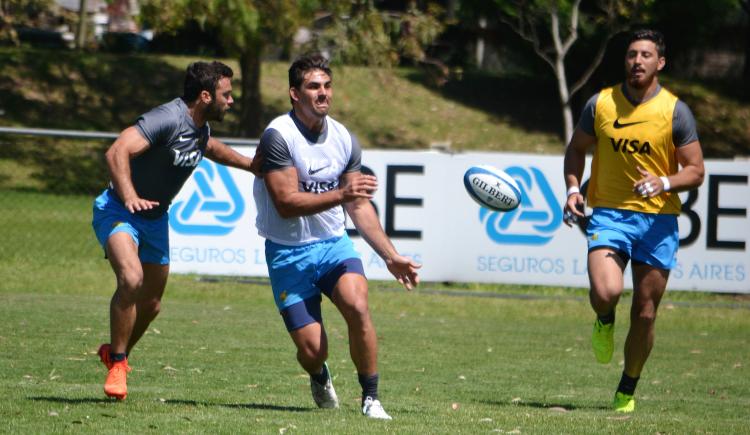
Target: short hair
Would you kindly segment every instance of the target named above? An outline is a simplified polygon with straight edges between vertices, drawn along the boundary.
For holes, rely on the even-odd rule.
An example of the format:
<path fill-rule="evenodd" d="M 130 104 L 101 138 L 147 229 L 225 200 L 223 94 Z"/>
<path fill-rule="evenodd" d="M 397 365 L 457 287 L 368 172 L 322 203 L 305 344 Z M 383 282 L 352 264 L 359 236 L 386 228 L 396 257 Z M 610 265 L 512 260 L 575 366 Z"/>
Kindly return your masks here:
<path fill-rule="evenodd" d="M 290 88 L 294 88 L 299 89 L 303 82 L 305 74 L 309 71 L 319 69 L 326 73 L 329 77 L 333 77 L 332 71 L 329 66 L 328 60 L 320 53 L 316 52 L 303 55 L 296 58 L 290 67 L 288 72 L 289 84 Z"/>
<path fill-rule="evenodd" d="M 207 90 L 213 98 L 215 95 L 215 91 L 218 85 L 219 80 L 224 77 L 233 78 L 233 72 L 230 67 L 218 61 L 214 61 L 210 63 L 199 61 L 190 64 L 187 68 L 184 84 L 182 99 L 187 102 L 191 102 L 196 100 L 202 91 Z"/>
<path fill-rule="evenodd" d="M 651 41 L 655 44 L 658 56 L 662 57 L 665 56 L 666 47 L 664 37 L 661 32 L 651 29 L 639 29 L 631 32 L 627 44 L 629 47 L 633 42 L 641 40 L 647 40 Z"/>

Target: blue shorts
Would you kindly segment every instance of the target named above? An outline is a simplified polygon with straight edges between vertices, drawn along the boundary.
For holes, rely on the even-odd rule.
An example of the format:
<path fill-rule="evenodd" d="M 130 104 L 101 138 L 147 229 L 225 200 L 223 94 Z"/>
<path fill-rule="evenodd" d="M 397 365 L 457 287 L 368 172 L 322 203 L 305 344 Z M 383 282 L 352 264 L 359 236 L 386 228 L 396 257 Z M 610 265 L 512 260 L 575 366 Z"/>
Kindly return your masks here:
<path fill-rule="evenodd" d="M 147 219 L 129 212 L 111 190 L 107 189 L 94 200 L 92 225 L 99 242 L 105 250 L 105 257 L 108 239 L 114 234 L 120 232 L 127 232 L 138 246 L 138 255 L 142 263 L 151 263 L 163 265 L 169 264 L 169 222 L 167 213 L 156 219 Z"/>
<path fill-rule="evenodd" d="M 662 269 L 672 269 L 676 264 L 676 255 L 679 243 L 677 216 L 669 214 L 654 214 L 607 208 L 595 208 L 586 229 L 589 251 L 605 247 L 612 248 L 620 254 L 626 262 L 632 258 L 633 262 L 643 263 Z"/>
<path fill-rule="evenodd" d="M 322 321 L 320 305 L 322 299 L 321 292 L 331 299 L 333 290 L 340 277 L 346 273 L 357 273 L 364 276 L 364 270 L 360 258 L 348 236 L 339 237 L 299 246 L 288 246 L 265 240 L 265 254 L 275 302 L 285 322 L 288 332 L 297 329 L 310 323 Z"/>

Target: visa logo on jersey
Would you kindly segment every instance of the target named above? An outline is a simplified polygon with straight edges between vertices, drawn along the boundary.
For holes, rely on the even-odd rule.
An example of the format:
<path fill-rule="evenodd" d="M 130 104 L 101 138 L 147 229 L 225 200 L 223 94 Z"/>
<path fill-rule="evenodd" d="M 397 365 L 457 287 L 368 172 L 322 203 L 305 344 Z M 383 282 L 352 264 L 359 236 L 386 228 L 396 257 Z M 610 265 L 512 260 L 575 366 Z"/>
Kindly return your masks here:
<path fill-rule="evenodd" d="M 182 151 L 175 149 L 173 149 L 174 156 L 173 165 L 180 167 L 195 167 L 201 162 L 203 155 L 200 150 L 186 151 Z"/>

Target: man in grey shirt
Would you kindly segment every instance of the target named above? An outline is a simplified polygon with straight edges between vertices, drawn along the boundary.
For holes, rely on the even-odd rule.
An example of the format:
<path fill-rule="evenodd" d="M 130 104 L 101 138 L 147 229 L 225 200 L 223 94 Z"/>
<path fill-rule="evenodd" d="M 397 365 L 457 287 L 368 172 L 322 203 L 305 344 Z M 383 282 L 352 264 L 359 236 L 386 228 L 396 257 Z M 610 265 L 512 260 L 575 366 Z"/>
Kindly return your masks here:
<path fill-rule="evenodd" d="M 231 80 L 233 73 L 229 67 L 219 62 L 195 62 L 187 67 L 183 96 L 155 108 L 139 117 L 135 125 L 124 130 L 106 152 L 106 160 L 111 178 L 110 185 L 94 202 L 92 223 L 98 240 L 102 246 L 116 276 L 117 286 L 110 305 L 110 343 L 100 345 L 98 355 L 109 371 L 104 386 L 105 395 L 122 400 L 127 396 L 126 376 L 130 369 L 127 356 L 160 310 L 160 302 L 166 285 L 169 269 L 168 208 L 173 199 L 204 156 L 218 163 L 241 169 L 257 172 L 251 158 L 244 156 L 212 137 L 208 121 L 221 121 L 233 102 Z"/>

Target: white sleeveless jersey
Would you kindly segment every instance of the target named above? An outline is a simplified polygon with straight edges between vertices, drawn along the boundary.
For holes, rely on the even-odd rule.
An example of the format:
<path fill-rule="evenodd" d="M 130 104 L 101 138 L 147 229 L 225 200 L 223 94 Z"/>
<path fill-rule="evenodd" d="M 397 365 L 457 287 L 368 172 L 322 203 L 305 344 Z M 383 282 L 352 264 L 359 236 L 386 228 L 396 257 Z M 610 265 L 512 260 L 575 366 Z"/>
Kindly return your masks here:
<path fill-rule="evenodd" d="M 358 143 L 343 125 L 330 117 L 326 117 L 326 125 L 322 133 L 316 136 L 307 130 L 295 116 L 292 111 L 273 120 L 265 130 L 258 147 L 264 158 L 263 172 L 293 166 L 297 171 L 300 192 L 309 192 L 317 194 L 339 188 L 339 178 L 346 172 L 360 171 L 361 167 L 361 149 Z M 282 218 L 276 208 L 262 178 L 255 178 L 253 192 L 257 210 L 256 225 L 259 235 L 279 244 L 297 246 L 345 235 L 345 214 L 342 206 L 337 206 L 313 215 L 289 218 Z"/>

